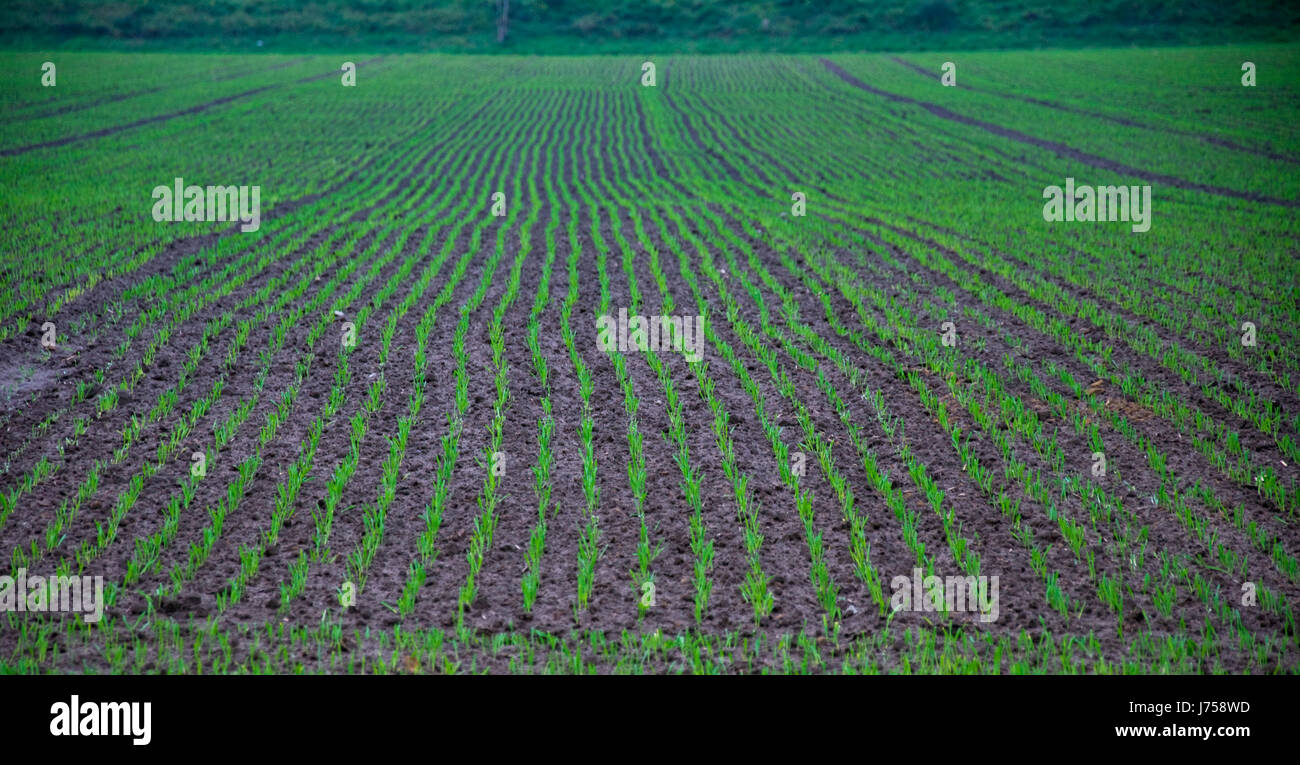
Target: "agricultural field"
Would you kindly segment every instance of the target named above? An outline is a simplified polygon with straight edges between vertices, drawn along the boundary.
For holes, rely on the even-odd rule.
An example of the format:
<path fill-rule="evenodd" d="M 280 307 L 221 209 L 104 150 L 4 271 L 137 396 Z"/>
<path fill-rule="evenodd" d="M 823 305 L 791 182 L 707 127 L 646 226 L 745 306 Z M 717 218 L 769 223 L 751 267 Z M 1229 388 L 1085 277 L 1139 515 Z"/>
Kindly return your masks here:
<path fill-rule="evenodd" d="M 57 52 L 0 54 L 0 214 L 0 673 L 1293 673 L 1300 669 L 1300 482 L 1300 46 L 1255 44 L 1206 48 L 898 54 L 541 57 L 404 54 L 357 56 Z M 68 605 L 68 583 L 81 584 L 81 608 Z"/>

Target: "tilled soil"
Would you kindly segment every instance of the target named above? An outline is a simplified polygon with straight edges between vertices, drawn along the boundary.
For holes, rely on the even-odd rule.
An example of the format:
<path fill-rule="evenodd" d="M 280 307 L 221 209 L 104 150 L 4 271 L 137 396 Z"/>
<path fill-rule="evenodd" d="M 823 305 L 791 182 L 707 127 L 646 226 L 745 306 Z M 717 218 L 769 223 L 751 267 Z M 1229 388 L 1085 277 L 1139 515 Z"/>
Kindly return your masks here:
<path fill-rule="evenodd" d="M 645 111 L 566 95 L 555 108 L 593 108 L 595 145 L 578 165 L 561 161 L 588 139 L 544 124 L 524 126 L 559 166 L 550 180 L 617 203 L 584 205 L 549 196 L 535 160 L 517 152 L 502 160 L 503 125 L 474 151 L 448 155 L 449 138 L 416 146 L 381 180 L 359 168 L 337 184 L 393 182 L 323 224 L 294 216 L 330 193 L 282 203 L 265 221 L 308 236 L 239 272 L 204 254 L 229 231 L 174 243 L 141 267 L 138 278 L 180 273 L 220 285 L 246 279 L 173 327 L 150 361 L 145 336 L 119 354 L 118 344 L 148 300 L 128 300 L 130 279 L 110 279 L 65 306 L 66 315 L 99 327 L 95 342 L 40 352 L 38 326 L 1 344 L 0 382 L 14 391 L 2 418 L 9 481 L 47 460 L 56 467 L 0 521 L 0 546 L 33 573 L 79 572 L 102 577 L 116 596 L 102 625 L 86 631 L 66 616 L 10 615 L 0 622 L 0 657 L 23 657 L 38 671 L 190 671 L 177 646 L 253 671 L 448 671 L 452 656 L 463 671 L 583 671 L 582 647 L 590 644 L 595 670 L 617 672 L 630 655 L 642 671 L 701 671 L 680 635 L 706 642 L 713 671 L 789 670 L 793 640 L 819 670 L 841 661 L 882 669 L 958 671 L 960 656 L 1004 672 L 1016 661 L 1045 672 L 1060 654 L 1078 670 L 1254 671 L 1295 665 L 1294 627 L 1267 609 L 1240 607 L 1241 570 L 1219 566 L 1224 543 L 1248 557 L 1250 580 L 1294 600 L 1297 586 L 1234 518 L 1195 505 L 1195 523 L 1158 504 L 1166 488 L 1144 447 L 1164 449 L 1170 473 L 1192 477 L 1290 552 L 1300 536 L 1257 491 L 1228 477 L 1172 423 L 1103 379 L 1079 396 L 1048 368 L 1091 382 L 1092 360 L 937 266 L 962 256 L 930 237 L 950 232 L 917 219 L 906 227 L 871 218 L 872 231 L 836 220 L 861 244 L 779 248 L 721 203 L 646 204 L 637 228 L 625 197 L 641 190 L 638 173 L 686 196 L 670 156 L 658 150 Z M 690 468 L 698 474 L 704 534 L 713 547 L 708 603 L 697 619 L 689 504 L 671 431 L 665 386 L 642 351 L 624 353 L 648 475 L 642 512 L 654 554 L 653 606 L 635 578 L 640 520 L 629 476 L 629 418 L 614 363 L 595 341 L 603 299 L 614 313 L 633 304 L 633 281 L 644 313 L 696 314 L 703 300 L 716 342 L 704 345 L 705 368 L 672 351 L 661 353 L 686 426 Z M 1020 363 L 1043 381 L 1003 373 L 1007 393 L 1023 402 L 1067 459 L 1063 466 L 1018 440 L 1015 457 L 1052 487 L 1095 479 L 1091 441 L 1043 397 L 1050 391 L 1105 431 L 1113 478 L 1099 482 L 1142 527 L 1142 550 L 1122 548 L 1114 527 L 1096 523 L 1075 494 L 1047 504 L 1020 492 L 994 436 L 1013 432 L 991 405 L 992 427 L 979 423 L 956 394 Z M 997 617 L 884 607 L 860 572 L 834 476 L 848 482 L 886 602 L 925 560 L 939 577 L 965 575 L 949 540 L 961 538 L 998 583 Z M 927 311 L 915 296 L 953 295 L 948 314 L 961 319 L 957 372 L 942 376 L 918 344 L 872 335 L 862 318 L 887 318 L 878 304 L 857 305 L 816 270 L 830 258 L 892 308 Z M 683 98 L 664 97 L 664 108 L 682 118 L 683 138 L 706 154 L 712 181 L 757 193 L 795 177 L 794 164 L 758 150 L 720 109 L 693 123 Z M 425 346 L 425 395 L 405 446 L 378 548 L 364 583 L 354 582 L 349 556 L 370 532 L 365 518 L 384 491 L 385 459 L 417 392 L 418 325 L 439 300 Z M 1249 453 L 1273 464 L 1285 456 L 1271 439 L 1120 337 L 1108 339 L 1117 360 L 1172 394 L 1238 429 Z M 448 223 L 450 201 L 435 197 L 433 179 L 464 174 L 495 190 L 518 178 L 539 202 L 503 219 L 485 213 Z M 758 615 L 742 589 L 750 569 L 745 529 L 705 392 L 708 385 L 727 413 L 735 467 L 757 507 L 758 560 L 774 605 Z M 591 371 L 599 554 L 589 603 L 577 599 L 584 513 L 581 367 Z M 167 530 L 166 511 L 218 425 L 242 411 L 243 423 L 213 459 L 168 540 L 134 581 L 125 581 L 146 540 Z M 785 446 L 807 460 L 798 484 L 812 499 L 806 528 L 750 393 L 720 352 L 723 343 L 738 354 Z M 1141 580 L 1169 558 L 1197 562 L 1198 583 L 1181 582 L 1168 616 Z M 460 603 L 493 465 L 505 466 L 472 602 Z M 431 560 L 419 561 L 448 433 L 461 434 Z M 274 541 L 268 533 L 281 490 L 310 441 L 317 416 L 323 418 L 308 475 Z M 549 504 L 541 509 L 534 479 L 545 395 L 554 417 Z M 491 346 L 498 307 L 507 384 L 500 455 L 490 448 L 498 364 Z M 1021 520 L 1013 521 L 955 448 L 954 424 L 977 459 L 1015 499 Z M 530 537 L 542 518 L 547 525 L 537 601 L 526 610 L 521 587 Z M 155 451 L 220 379 L 220 394 L 168 460 L 154 469 Z M 335 470 L 349 459 L 359 421 L 366 422 L 354 472 L 340 489 L 327 542 L 317 546 Z M 1284 401 L 1288 393 L 1222 352 L 1197 348 L 1210 363 Z M 1052 308 L 991 268 L 962 266 L 1016 304 Z M 257 454 L 261 462 L 245 493 L 217 529 L 211 509 L 227 502 L 241 463 Z M 220 102 L 0 154 L 34 151 L 215 108 Z M 918 457 L 959 525 L 949 530 L 910 468 Z M 985 130 L 990 127 L 934 106 L 875 90 L 827 61 L 824 66 L 858 87 Z M 97 412 L 97 399 L 140 364 L 143 374 L 110 412 Z M 463 315 L 468 405 L 456 414 L 458 360 L 452 351 Z M 536 312 L 546 383 L 536 375 L 527 329 L 542 282 L 549 287 Z M 1162 328 L 1077 286 L 1061 285 L 1074 300 L 1096 299 L 1136 327 Z M 1070 520 L 1084 528 L 1093 562 L 1072 552 L 1059 531 Z M 876 490 L 860 444 L 900 493 L 897 507 Z M 1113 577 L 1129 585 L 1117 611 L 1099 598 L 1099 581 Z M 338 335 L 363 314 L 360 341 L 341 364 Z M 1237 630 L 1284 640 L 1258 654 L 1239 645 Z M 150 417 L 151 406 L 185 377 L 171 416 Z M 835 589 L 831 609 L 819 597 L 813 547 Z M 144 488 L 116 527 L 107 524 L 138 475 Z M 833 465 L 819 464 L 800 416 L 833 453 Z M 574 246 L 573 347 L 563 332 Z M 408 615 L 400 607 L 418 563 L 424 573 Z M 1094 160 L 1060 145 L 1006 130 L 998 134 Z M 720 284 L 706 276 L 700 241 L 729 243 L 709 250 Z M 234 365 L 226 363 L 240 321 L 249 333 Z M 775 368 L 748 348 L 742 326 L 754 331 Z M 223 329 L 199 352 L 207 322 L 229 315 Z M 1077 316 L 1066 321 L 1091 341 L 1104 333 Z M 439 253 L 447 257 L 422 291 L 417 279 Z M 261 429 L 278 408 L 287 413 L 265 445 Z M 518 293 L 509 301 L 511 267 L 523 249 Z M 937 396 L 945 415 L 917 395 L 918 381 Z M 335 382 L 343 381 L 340 408 L 325 418 Z M 1124 439 L 1108 414 L 1120 412 L 1133 437 Z M 372 414 L 364 406 L 378 380 L 383 393 Z M 709 148 L 735 143 L 746 150 L 737 158 Z M 305 584 L 296 594 L 287 586 L 305 563 Z M 925 248 L 925 258 L 897 244 L 901 238 Z M 877 407 L 905 426 L 891 433 Z M 815 349 L 801 330 L 822 339 L 831 352 Z M 626 271 L 618 240 L 635 250 Z M 99 485 L 74 502 L 92 472 Z M 1071 607 L 1048 605 L 1056 588 Z M 299 319 L 276 336 L 281 316 Z"/>

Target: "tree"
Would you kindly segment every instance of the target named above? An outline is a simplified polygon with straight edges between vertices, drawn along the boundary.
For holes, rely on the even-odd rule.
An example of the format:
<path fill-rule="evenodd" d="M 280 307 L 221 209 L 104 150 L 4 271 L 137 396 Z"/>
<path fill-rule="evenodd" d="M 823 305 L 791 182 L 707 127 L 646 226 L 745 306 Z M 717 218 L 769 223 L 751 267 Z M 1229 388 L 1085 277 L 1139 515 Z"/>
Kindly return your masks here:
<path fill-rule="evenodd" d="M 499 0 L 500 14 L 497 20 L 497 43 L 503 43 L 507 35 L 508 29 L 509 0 Z"/>

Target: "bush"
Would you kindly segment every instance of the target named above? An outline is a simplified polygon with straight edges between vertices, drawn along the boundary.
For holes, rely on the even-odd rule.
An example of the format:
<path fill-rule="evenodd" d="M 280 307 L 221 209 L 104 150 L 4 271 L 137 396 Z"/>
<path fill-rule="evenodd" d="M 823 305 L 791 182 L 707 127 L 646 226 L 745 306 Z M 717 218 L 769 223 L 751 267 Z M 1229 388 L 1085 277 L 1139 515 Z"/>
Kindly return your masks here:
<path fill-rule="evenodd" d="M 958 10 L 950 0 L 928 0 L 918 7 L 912 18 L 913 24 L 917 27 L 925 30 L 934 31 L 947 30 L 956 26 L 959 16 Z"/>

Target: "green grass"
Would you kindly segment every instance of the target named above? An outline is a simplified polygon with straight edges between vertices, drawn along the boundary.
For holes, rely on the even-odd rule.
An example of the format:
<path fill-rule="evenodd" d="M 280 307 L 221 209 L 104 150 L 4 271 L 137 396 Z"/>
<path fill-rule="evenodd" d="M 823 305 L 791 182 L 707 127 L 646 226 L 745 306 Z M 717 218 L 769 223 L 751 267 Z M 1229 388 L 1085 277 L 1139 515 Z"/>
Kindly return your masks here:
<path fill-rule="evenodd" d="M 694 53 L 963 49 L 1089 45 L 1194 44 L 1293 39 L 1300 16 L 1283 0 L 1161 3 L 1137 6 L 1117 0 L 1060 0 L 1052 4 L 1037 0 L 825 0 L 814 5 L 767 0 L 741 4 L 709 0 L 651 3 L 628 0 L 568 0 L 563 3 L 511 3 L 505 40 L 498 40 L 499 3 L 480 0 L 447 0 L 431 5 L 413 0 L 352 4 L 323 0 L 305 7 L 289 0 L 235 0 L 217 5 L 187 3 L 158 6 L 137 0 L 118 3 L 65 2 L 55 6 L 35 0 L 20 0 L 0 25 L 0 41 L 7 45 L 97 46 L 113 50 L 260 50 L 315 52 L 350 50 L 397 52 L 477 52 L 518 54 L 637 53 L 649 48 Z"/>
<path fill-rule="evenodd" d="M 0 546 L 10 569 L 105 576 L 108 613 L 97 626 L 54 615 L 0 613 L 0 672 L 829 672 L 1296 672 L 1300 537 L 1300 274 L 1295 264 L 1300 54 L 1293 44 L 1188 48 L 812 55 L 526 56 L 388 55 L 359 67 L 355 89 L 339 85 L 340 56 L 57 53 L 59 85 L 40 87 L 40 54 L 5 52 L 4 66 L 31 74 L 2 82 L 0 346 L 13 353 L 0 478 Z M 173 180 L 261 186 L 262 230 L 242 235 L 228 223 L 155 223 L 148 189 Z M 1068 177 L 1087 185 L 1152 184 L 1152 228 L 1044 221 L 1042 191 Z M 917 569 L 934 576 L 1002 577 L 1000 620 L 944 610 L 894 612 L 894 578 Z M 632 314 L 702 316 L 701 360 L 668 348 L 601 349 L 594 324 L 624 307 Z M 58 347 L 38 347 L 44 322 L 57 324 Z M 657 63 L 658 86 L 640 86 L 640 64 Z M 944 61 L 957 63 L 957 88 L 936 80 Z M 1241 86 L 1241 62 L 1257 64 L 1258 86 Z M 793 215 L 793 193 L 804 193 L 807 216 Z"/>

